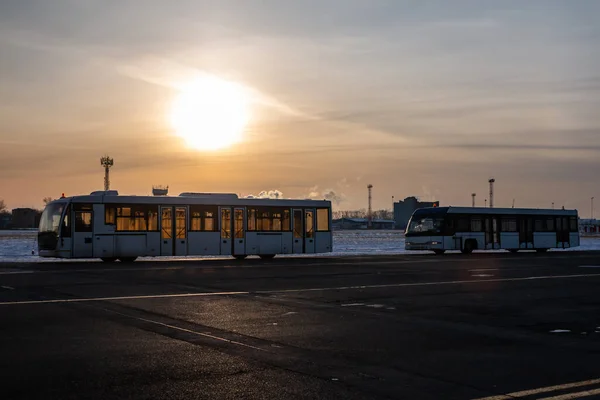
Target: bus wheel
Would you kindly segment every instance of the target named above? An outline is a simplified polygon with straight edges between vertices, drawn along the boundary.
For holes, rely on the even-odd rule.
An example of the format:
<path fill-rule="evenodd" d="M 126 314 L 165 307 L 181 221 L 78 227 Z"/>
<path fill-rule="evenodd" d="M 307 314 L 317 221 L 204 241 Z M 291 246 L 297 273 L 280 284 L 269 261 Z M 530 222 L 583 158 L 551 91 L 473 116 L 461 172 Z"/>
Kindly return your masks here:
<path fill-rule="evenodd" d="M 264 255 L 260 255 L 260 258 L 263 259 L 273 259 L 275 256 L 275 254 L 266 254 Z"/>
<path fill-rule="evenodd" d="M 104 257 L 100 259 L 102 260 L 102 261 L 107 263 L 111 263 L 116 261 L 117 259 L 118 258 L 108 257 Z"/>
<path fill-rule="evenodd" d="M 445 252 L 445 250 L 435 249 L 437 250 L 433 250 L 436 255 L 443 255 Z"/>
<path fill-rule="evenodd" d="M 548 249 L 544 248 L 540 248 L 542 249 L 536 249 L 536 252 L 540 253 L 544 253 L 548 251 Z"/>
<path fill-rule="evenodd" d="M 471 254 L 473 251 L 477 246 L 475 241 L 471 239 L 466 241 L 462 250 L 460 251 L 464 254 Z"/>
<path fill-rule="evenodd" d="M 138 257 L 123 257 L 118 259 L 123 263 L 130 263 L 134 262 L 137 258 Z"/>
<path fill-rule="evenodd" d="M 238 260 L 243 260 L 248 256 L 246 255 L 234 255 L 234 258 Z"/>

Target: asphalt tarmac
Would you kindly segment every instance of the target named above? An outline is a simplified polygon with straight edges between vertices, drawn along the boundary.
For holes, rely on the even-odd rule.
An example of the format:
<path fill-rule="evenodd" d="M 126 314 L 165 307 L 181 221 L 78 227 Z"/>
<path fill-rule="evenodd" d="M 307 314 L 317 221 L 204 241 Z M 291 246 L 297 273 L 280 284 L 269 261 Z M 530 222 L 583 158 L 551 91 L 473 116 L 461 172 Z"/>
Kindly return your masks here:
<path fill-rule="evenodd" d="M 0 264 L 0 398 L 5 399 L 446 399 L 600 399 L 600 253 L 583 252 L 425 256 L 421 255 L 325 258 L 276 258 L 270 261 L 246 260 L 163 261 L 107 264 L 99 262 L 77 262 Z"/>

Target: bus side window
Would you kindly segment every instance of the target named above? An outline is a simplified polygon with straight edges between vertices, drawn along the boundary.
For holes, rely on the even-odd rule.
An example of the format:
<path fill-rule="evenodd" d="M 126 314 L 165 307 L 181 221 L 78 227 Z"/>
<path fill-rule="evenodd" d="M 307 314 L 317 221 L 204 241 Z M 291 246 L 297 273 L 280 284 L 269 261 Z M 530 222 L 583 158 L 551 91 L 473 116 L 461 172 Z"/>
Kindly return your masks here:
<path fill-rule="evenodd" d="M 321 208 L 317 209 L 317 231 L 329 231 L 329 209 L 325 208 Z"/>
<path fill-rule="evenodd" d="M 75 211 L 75 232 L 92 232 L 92 211 Z"/>
<path fill-rule="evenodd" d="M 534 231 L 539 232 L 543 232 L 545 231 L 543 221 L 544 220 L 540 218 L 536 218 L 534 224 Z"/>
<path fill-rule="evenodd" d="M 288 232 L 291 230 L 290 214 L 290 210 L 288 209 L 284 209 L 283 212 L 282 226 L 282 230 Z"/>
<path fill-rule="evenodd" d="M 116 208 L 112 206 L 106 205 L 105 206 L 105 224 L 108 225 L 115 225 L 116 223 Z"/>
<path fill-rule="evenodd" d="M 570 217 L 570 231 L 573 232 L 578 232 L 578 222 L 576 217 Z"/>
<path fill-rule="evenodd" d="M 474 232 L 481 232 L 482 230 L 482 222 L 480 218 L 478 217 L 476 218 L 472 218 L 471 221 L 471 231 Z"/>
<path fill-rule="evenodd" d="M 517 222 L 516 218 L 512 217 L 503 217 L 501 221 L 501 231 L 504 232 L 517 232 Z"/>
<path fill-rule="evenodd" d="M 456 225 L 456 231 L 459 232 L 468 232 L 469 230 L 469 220 L 468 216 L 464 215 L 460 215 L 458 218 Z"/>

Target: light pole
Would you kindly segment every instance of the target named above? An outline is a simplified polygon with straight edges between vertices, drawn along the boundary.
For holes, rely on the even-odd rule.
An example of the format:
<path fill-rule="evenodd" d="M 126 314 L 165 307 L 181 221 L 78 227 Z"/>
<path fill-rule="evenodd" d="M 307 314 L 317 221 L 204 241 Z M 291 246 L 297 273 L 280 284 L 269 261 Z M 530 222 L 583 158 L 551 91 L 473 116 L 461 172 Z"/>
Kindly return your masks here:
<path fill-rule="evenodd" d="M 591 219 L 594 219 L 594 198 L 592 195 L 591 200 Z"/>
<path fill-rule="evenodd" d="M 553 201 L 552 203 L 552 209 L 554 209 L 554 207 L 555 203 Z"/>

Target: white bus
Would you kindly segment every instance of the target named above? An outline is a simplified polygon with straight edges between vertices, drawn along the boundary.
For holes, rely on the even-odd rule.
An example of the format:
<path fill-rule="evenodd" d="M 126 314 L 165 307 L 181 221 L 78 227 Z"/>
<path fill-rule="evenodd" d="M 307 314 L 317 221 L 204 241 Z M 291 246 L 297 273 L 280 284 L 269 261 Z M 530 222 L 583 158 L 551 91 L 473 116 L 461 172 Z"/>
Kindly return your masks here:
<path fill-rule="evenodd" d="M 414 212 L 405 231 L 405 250 L 430 250 L 442 255 L 446 250 L 459 250 L 467 254 L 475 250 L 505 249 L 514 252 L 521 250 L 533 250 L 544 252 L 552 248 L 567 248 L 579 246 L 578 220 L 577 211 L 573 210 L 498 208 L 447 207 L 421 208 Z"/>
<path fill-rule="evenodd" d="M 241 260 L 249 255 L 257 255 L 263 258 L 271 258 L 278 254 L 293 254 L 332 252 L 331 212 L 331 202 L 323 200 L 291 200 L 238 198 L 236 194 L 184 193 L 178 196 L 123 196 L 114 191 L 101 191 L 85 195 L 59 199 L 48 204 L 42 214 L 38 235 L 38 248 L 40 257 L 73 258 L 99 258 L 106 262 L 116 261 L 133 262 L 137 257 L 168 256 L 199 256 L 214 255 L 233 256 Z"/>

